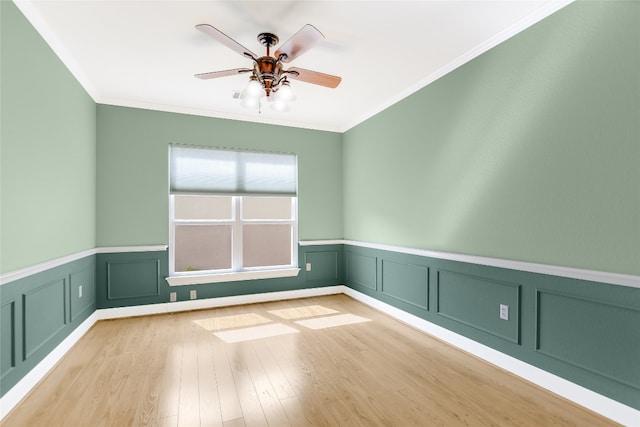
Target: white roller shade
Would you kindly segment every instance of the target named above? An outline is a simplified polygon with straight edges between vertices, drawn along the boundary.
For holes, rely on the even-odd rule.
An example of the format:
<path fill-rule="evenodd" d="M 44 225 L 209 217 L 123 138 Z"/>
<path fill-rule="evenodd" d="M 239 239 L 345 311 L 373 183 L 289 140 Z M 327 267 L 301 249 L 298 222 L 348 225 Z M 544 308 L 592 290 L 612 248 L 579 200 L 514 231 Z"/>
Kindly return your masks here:
<path fill-rule="evenodd" d="M 295 155 L 214 149 L 170 145 L 170 190 L 172 194 L 235 194 L 278 195 L 295 196 L 297 192 L 297 160 Z"/>

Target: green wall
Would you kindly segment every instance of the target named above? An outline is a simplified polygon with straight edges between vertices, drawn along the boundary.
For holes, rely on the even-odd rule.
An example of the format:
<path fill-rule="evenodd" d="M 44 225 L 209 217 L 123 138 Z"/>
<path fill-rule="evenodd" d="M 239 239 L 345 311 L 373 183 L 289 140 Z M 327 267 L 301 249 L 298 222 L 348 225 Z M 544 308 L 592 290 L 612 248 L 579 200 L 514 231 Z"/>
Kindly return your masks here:
<path fill-rule="evenodd" d="M 297 153 L 299 172 L 299 235 L 300 240 L 342 238 L 342 134 L 186 115 L 103 105 L 98 105 L 97 163 L 97 246 L 116 246 L 158 244 L 168 244 L 168 145 L 172 143 Z"/>
<path fill-rule="evenodd" d="M 640 2 L 579 1 L 565 8 L 344 134 L 344 236 L 348 239 L 629 274 L 640 275 Z"/>
<path fill-rule="evenodd" d="M 8 272 L 56 258 L 94 248 L 96 244 L 95 233 L 95 151 L 96 107 L 93 101 L 13 3 L 8 1 L 0 1 L 1 29 L 1 66 L 0 195 L 0 272 Z"/>

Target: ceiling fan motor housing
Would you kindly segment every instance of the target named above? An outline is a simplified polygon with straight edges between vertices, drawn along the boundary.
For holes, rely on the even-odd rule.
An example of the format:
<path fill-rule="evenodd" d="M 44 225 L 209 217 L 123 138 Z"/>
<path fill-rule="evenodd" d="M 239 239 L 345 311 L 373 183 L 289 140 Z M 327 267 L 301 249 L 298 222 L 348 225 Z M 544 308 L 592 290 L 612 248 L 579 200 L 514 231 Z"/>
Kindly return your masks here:
<path fill-rule="evenodd" d="M 282 66 L 279 60 L 270 56 L 270 48 L 278 43 L 279 39 L 274 33 L 264 32 L 258 35 L 257 39 L 267 50 L 266 55 L 255 59 L 254 74 L 256 78 L 263 86 L 268 97 L 271 92 L 275 90 L 280 78 L 280 74 L 282 70 Z"/>
<path fill-rule="evenodd" d="M 282 70 L 282 64 L 275 58 L 267 56 L 256 58 L 254 68 L 254 75 L 264 87 L 268 97 L 272 91 L 279 81 Z"/>

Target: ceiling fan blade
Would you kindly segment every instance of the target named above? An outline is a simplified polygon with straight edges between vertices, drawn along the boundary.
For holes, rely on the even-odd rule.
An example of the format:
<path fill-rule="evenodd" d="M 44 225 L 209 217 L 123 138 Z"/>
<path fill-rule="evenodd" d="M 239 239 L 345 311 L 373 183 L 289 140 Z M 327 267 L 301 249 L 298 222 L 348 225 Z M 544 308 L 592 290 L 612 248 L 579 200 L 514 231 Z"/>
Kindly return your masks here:
<path fill-rule="evenodd" d="M 245 73 L 254 71 L 252 69 L 242 68 L 237 68 L 239 69 L 234 69 L 219 71 L 196 74 L 195 73 L 195 77 L 206 80 L 216 78 L 234 75 Z"/>
<path fill-rule="evenodd" d="M 278 59 L 282 54 L 287 56 L 281 62 L 288 63 L 308 50 L 324 38 L 324 35 L 316 28 L 310 24 L 306 24 L 294 35 L 279 47 L 274 56 Z"/>
<path fill-rule="evenodd" d="M 295 67 L 291 67 L 286 71 L 289 75 L 290 78 L 314 84 L 331 88 L 335 88 L 339 85 L 341 81 L 341 77 L 304 69 Z"/>
<path fill-rule="evenodd" d="M 248 49 L 237 42 L 233 39 L 214 27 L 208 24 L 199 24 L 194 27 L 212 37 L 227 47 L 231 49 L 244 56 L 248 56 L 252 58 L 257 58 L 257 55 Z"/>

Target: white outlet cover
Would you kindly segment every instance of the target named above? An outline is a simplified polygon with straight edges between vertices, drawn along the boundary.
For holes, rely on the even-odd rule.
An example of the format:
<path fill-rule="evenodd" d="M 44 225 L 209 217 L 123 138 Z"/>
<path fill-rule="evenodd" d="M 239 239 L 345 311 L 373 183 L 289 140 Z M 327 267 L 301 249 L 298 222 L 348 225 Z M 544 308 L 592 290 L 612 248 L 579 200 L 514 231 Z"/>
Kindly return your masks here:
<path fill-rule="evenodd" d="M 509 320 L 509 306 L 504 304 L 500 304 L 500 319 L 505 320 Z"/>
<path fill-rule="evenodd" d="M 195 290 L 191 290 L 190 293 L 190 299 L 192 299 L 192 300 L 197 298 L 197 291 Z"/>
<path fill-rule="evenodd" d="M 177 293 L 175 292 L 171 292 L 170 295 L 170 302 L 176 302 L 177 300 Z"/>
<path fill-rule="evenodd" d="M 311 263 L 306 263 L 306 271 L 311 271 L 312 268 Z"/>
<path fill-rule="evenodd" d="M 82 298 L 83 294 L 83 289 L 81 284 L 78 288 L 78 298 Z"/>

